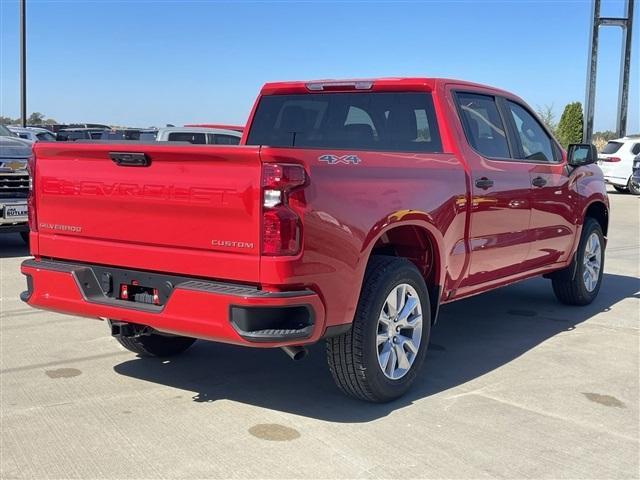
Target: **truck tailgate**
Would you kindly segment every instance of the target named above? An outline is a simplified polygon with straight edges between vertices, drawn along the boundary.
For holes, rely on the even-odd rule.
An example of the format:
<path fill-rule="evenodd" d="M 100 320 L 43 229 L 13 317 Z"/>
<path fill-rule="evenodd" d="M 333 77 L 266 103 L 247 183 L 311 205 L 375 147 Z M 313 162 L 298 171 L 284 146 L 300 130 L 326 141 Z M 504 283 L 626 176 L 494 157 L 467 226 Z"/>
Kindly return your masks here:
<path fill-rule="evenodd" d="M 260 191 L 261 173 L 259 147 L 233 147 L 186 145 L 104 144 L 39 144 L 35 147 L 36 163 L 35 190 L 38 231 L 38 252 L 40 256 L 203 277 L 259 282 L 260 227 Z M 113 158 L 122 158 L 122 153 L 136 153 L 138 158 L 146 158 L 147 166 L 120 166 Z"/>

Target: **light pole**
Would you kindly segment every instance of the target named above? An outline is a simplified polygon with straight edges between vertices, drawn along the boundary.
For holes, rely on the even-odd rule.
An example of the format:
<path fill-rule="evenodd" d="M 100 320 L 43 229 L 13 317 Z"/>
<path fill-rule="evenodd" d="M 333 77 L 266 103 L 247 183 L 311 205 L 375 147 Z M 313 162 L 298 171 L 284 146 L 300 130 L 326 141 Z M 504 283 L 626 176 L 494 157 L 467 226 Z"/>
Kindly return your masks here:
<path fill-rule="evenodd" d="M 27 119 L 26 96 L 26 0 L 20 0 L 20 77 L 20 99 L 21 121 L 22 127 L 26 127 Z"/>
<path fill-rule="evenodd" d="M 590 34 L 590 39 L 585 100 L 585 118 L 583 130 L 583 142 L 590 143 L 592 139 L 594 118 L 595 102 L 599 28 L 607 26 L 622 27 L 622 42 L 618 97 L 616 129 L 616 137 L 622 137 L 626 135 L 628 104 L 629 79 L 631 56 L 631 44 L 634 6 L 635 0 L 625 0 L 625 15 L 621 17 L 600 17 L 600 10 L 601 0 L 592 0 L 592 16 Z"/>

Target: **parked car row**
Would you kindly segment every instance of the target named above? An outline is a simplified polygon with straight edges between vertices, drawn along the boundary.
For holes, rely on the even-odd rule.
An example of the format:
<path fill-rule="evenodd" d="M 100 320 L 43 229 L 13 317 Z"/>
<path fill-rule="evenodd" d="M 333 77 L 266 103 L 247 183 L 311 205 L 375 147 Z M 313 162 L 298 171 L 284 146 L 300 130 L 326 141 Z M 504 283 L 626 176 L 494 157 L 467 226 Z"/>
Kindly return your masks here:
<path fill-rule="evenodd" d="M 629 192 L 635 195 L 640 195 L 640 186 L 637 181 L 632 181 L 634 166 L 634 159 L 637 159 L 640 154 L 640 136 L 628 136 L 622 138 L 609 141 L 598 155 L 598 163 L 604 174 L 605 181 L 610 184 L 619 192 Z"/>
<path fill-rule="evenodd" d="M 9 131 L 21 138 L 30 142 L 45 141 L 77 141 L 96 140 L 119 141 L 125 140 L 129 141 L 152 142 L 158 141 L 169 142 L 185 142 L 198 144 L 238 145 L 242 135 L 242 127 L 226 125 L 215 125 L 195 126 L 169 127 L 158 129 L 141 129 L 135 128 L 113 129 L 98 127 L 75 127 L 58 129 L 56 133 L 41 127 L 26 127 L 8 126 Z"/>

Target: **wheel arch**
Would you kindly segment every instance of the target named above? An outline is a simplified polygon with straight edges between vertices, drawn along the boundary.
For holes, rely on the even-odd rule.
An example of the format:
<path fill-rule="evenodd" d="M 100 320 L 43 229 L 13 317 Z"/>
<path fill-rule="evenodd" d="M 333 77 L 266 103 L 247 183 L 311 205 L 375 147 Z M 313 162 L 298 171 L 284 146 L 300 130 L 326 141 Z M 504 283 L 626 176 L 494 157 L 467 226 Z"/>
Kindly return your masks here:
<path fill-rule="evenodd" d="M 590 203 L 585 209 L 583 217 L 584 219 L 588 218 L 592 218 L 596 220 L 601 226 L 604 237 L 606 238 L 608 233 L 609 215 L 609 210 L 607 205 L 603 201 L 597 200 Z"/>
<path fill-rule="evenodd" d="M 389 255 L 410 260 L 422 274 L 428 289 L 431 308 L 431 319 L 433 324 L 437 320 L 442 286 L 444 281 L 443 248 L 443 242 L 442 235 L 427 215 L 416 212 L 410 212 L 411 218 L 406 218 L 407 214 L 387 217 L 387 221 L 375 226 L 367 238 L 363 252 L 363 272 L 373 255 Z"/>

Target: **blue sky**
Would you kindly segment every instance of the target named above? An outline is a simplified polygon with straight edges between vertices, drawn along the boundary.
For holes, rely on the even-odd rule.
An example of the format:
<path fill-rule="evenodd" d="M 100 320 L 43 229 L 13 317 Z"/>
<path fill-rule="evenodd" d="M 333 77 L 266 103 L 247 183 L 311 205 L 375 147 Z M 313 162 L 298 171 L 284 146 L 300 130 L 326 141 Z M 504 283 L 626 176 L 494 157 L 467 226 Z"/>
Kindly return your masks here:
<path fill-rule="evenodd" d="M 244 123 L 260 86 L 266 81 L 329 78 L 393 76 L 442 76 L 471 80 L 504 88 L 521 96 L 534 107 L 553 103 L 558 119 L 566 102 L 584 101 L 590 0 L 562 1 L 302 1 L 99 1 L 28 0 L 28 111 L 39 111 L 62 122 L 93 122 L 137 126 L 206 122 L 219 123 Z M 18 53 L 18 0 L 0 0 L 0 115 L 19 116 Z M 595 130 L 614 129 L 619 67 L 620 31 L 611 27 L 601 30 Z M 634 30 L 629 121 L 629 132 L 640 131 L 639 22 Z M 622 15 L 623 1 L 603 0 L 603 15 Z"/>

